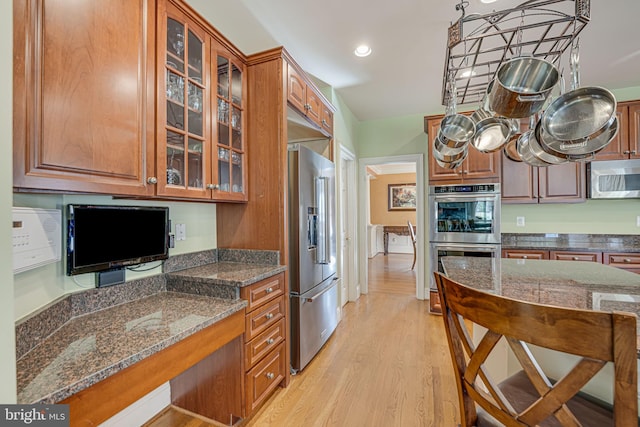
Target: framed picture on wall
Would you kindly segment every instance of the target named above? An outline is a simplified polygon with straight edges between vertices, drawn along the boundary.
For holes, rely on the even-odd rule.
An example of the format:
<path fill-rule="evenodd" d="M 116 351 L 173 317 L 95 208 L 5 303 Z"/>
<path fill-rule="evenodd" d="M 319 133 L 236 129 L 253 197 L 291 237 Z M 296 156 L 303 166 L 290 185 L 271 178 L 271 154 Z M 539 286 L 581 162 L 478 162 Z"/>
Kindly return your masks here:
<path fill-rule="evenodd" d="M 388 184 L 388 211 L 395 211 L 416 210 L 416 183 L 409 183 L 407 184 Z"/>

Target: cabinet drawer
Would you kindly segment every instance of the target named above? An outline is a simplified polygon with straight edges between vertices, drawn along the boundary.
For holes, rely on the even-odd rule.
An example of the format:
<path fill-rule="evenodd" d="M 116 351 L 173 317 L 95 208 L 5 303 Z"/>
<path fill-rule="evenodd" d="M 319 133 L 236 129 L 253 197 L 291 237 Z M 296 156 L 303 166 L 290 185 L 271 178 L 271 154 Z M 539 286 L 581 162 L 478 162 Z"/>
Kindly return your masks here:
<path fill-rule="evenodd" d="M 285 322 L 282 318 L 278 323 L 263 332 L 247 343 L 245 345 L 245 367 L 250 368 L 251 367 L 282 342 L 284 341 L 285 335 Z"/>
<path fill-rule="evenodd" d="M 241 288 L 241 297 L 249 302 L 246 311 L 250 312 L 269 301 L 284 294 L 284 273 L 279 274 L 249 286 Z"/>
<path fill-rule="evenodd" d="M 285 344 L 282 343 L 252 369 L 246 375 L 246 409 L 248 413 L 252 413 L 270 394 L 284 378 L 286 366 L 285 365 Z"/>
<path fill-rule="evenodd" d="M 254 338 L 265 331 L 284 317 L 285 310 L 284 297 L 280 297 L 247 314 L 245 318 L 246 325 L 245 326 L 246 341 L 252 340 Z"/>
<path fill-rule="evenodd" d="M 549 259 L 549 252 L 544 250 L 502 250 L 502 258 L 517 259 Z"/>
<path fill-rule="evenodd" d="M 604 263 L 618 268 L 629 270 L 635 272 L 640 272 L 640 253 L 604 253 Z"/>
<path fill-rule="evenodd" d="M 551 251 L 550 255 L 550 259 L 554 260 L 573 261 L 586 261 L 593 262 L 602 263 L 602 253 L 598 252 L 579 252 L 557 251 Z"/>

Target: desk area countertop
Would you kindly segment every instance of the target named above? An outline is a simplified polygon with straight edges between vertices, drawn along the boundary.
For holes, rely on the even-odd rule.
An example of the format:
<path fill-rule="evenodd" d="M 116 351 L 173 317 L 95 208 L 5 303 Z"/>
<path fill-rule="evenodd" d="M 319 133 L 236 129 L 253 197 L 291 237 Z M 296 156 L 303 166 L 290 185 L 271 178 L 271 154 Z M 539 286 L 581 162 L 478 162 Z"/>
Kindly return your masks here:
<path fill-rule="evenodd" d="M 248 302 L 239 298 L 239 288 L 256 282 L 286 270 L 286 266 L 253 262 L 215 262 L 136 280 L 107 288 L 96 288 L 68 295 L 16 325 L 18 402 L 23 404 L 59 402 L 100 382 L 208 328 L 240 312 L 244 323 L 244 310 Z"/>
<path fill-rule="evenodd" d="M 640 275 L 599 263 L 567 261 L 509 259 L 495 259 L 475 257 L 442 257 L 442 264 L 446 275 L 455 281 L 477 289 L 525 301 L 588 310 L 625 311 L 635 313 L 640 317 Z M 640 338 L 637 347 L 640 349 Z"/>
<path fill-rule="evenodd" d="M 236 312 L 244 309 L 246 302 L 242 300 L 233 300 L 172 292 L 161 292 L 154 295 L 74 318 L 17 361 L 18 403 L 52 403 L 60 401 L 177 342 Z"/>

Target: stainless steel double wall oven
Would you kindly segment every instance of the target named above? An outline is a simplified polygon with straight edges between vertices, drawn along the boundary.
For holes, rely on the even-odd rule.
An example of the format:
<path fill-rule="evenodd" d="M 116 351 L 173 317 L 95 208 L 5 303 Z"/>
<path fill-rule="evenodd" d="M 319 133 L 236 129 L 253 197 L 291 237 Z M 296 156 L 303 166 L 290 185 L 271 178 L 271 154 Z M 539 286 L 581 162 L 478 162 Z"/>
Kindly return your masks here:
<path fill-rule="evenodd" d="M 496 183 L 482 184 L 429 186 L 429 235 L 431 259 L 430 282 L 430 312 L 435 313 L 440 313 L 440 304 L 433 277 L 433 271 L 443 271 L 441 259 L 446 256 L 476 256 L 493 258 L 492 266 L 495 270 L 499 270 L 499 260 L 501 252 L 500 215 L 501 204 L 500 191 L 500 184 Z"/>

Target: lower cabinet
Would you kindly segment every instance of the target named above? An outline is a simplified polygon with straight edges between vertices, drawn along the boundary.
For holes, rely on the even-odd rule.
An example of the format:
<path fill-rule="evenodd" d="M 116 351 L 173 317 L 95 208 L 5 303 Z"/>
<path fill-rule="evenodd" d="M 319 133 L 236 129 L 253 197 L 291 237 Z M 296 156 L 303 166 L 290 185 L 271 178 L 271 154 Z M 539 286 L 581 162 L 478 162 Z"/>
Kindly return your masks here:
<path fill-rule="evenodd" d="M 568 261 L 584 261 L 601 263 L 632 272 L 640 274 L 640 253 L 618 253 L 602 252 L 580 251 L 553 251 L 541 250 L 519 249 L 502 249 L 502 258 L 521 259 L 544 259 Z"/>
<path fill-rule="evenodd" d="M 244 351 L 244 379 L 245 383 L 244 404 L 244 417 L 249 417 L 255 410 L 261 406 L 285 377 L 287 367 L 285 354 L 287 345 L 285 291 L 284 272 L 241 289 L 241 297 L 248 301 L 245 318 Z"/>
<path fill-rule="evenodd" d="M 635 273 L 640 274 L 640 253 L 611 253 L 605 252 L 603 255 L 603 260 L 604 264 L 610 265 L 614 267 L 619 268 L 630 271 Z"/>
<path fill-rule="evenodd" d="M 539 259 L 537 260 L 549 259 L 549 251 L 541 250 L 522 250 L 506 249 L 502 249 L 502 258 L 517 259 Z"/>

